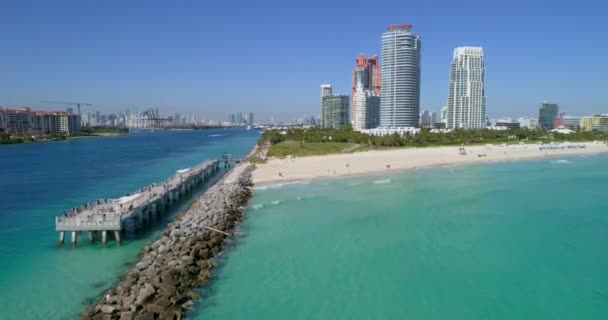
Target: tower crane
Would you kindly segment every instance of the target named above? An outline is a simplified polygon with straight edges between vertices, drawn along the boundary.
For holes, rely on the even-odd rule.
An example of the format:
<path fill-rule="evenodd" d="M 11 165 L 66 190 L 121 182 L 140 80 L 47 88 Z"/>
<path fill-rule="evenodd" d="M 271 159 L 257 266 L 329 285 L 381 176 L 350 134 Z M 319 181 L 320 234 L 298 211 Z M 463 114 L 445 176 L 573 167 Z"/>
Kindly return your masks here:
<path fill-rule="evenodd" d="M 78 114 L 81 115 L 81 106 L 92 106 L 92 104 L 80 102 L 73 102 L 55 101 L 42 101 L 43 103 L 62 104 L 67 105 L 76 106 L 78 111 Z"/>

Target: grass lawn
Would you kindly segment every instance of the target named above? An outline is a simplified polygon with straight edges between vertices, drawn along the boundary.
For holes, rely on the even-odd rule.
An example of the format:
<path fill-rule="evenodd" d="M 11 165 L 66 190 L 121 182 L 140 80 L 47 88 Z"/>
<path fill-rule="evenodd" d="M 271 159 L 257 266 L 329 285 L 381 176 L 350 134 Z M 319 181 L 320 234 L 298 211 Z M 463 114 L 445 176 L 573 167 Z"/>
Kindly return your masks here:
<path fill-rule="evenodd" d="M 300 145 L 300 141 L 285 141 L 271 146 L 267 156 L 269 156 L 281 158 L 289 155 L 297 157 L 343 153 L 347 153 L 359 151 L 364 151 L 368 149 L 367 146 L 363 146 L 355 143 L 304 143 L 303 149 Z"/>

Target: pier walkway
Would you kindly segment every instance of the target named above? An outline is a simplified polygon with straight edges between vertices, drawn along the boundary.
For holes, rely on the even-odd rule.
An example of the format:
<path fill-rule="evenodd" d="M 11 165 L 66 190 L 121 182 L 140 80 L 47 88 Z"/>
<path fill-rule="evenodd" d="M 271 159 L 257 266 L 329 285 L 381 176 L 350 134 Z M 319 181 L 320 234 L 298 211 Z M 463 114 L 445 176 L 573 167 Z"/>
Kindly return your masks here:
<path fill-rule="evenodd" d="M 209 179 L 220 167 L 220 160 L 208 160 L 192 168 L 177 170 L 176 174 L 161 182 L 146 186 L 117 199 L 99 199 L 85 204 L 79 208 L 75 208 L 56 217 L 55 222 L 55 228 L 59 235 L 59 244 L 63 245 L 65 237 L 65 232 L 71 232 L 71 243 L 76 246 L 78 234 L 83 231 L 88 232 L 89 241 L 93 241 L 100 232 L 102 244 L 107 244 L 107 232 L 113 232 L 115 240 L 120 244 L 121 232 L 134 233 L 140 230 L 149 223 L 159 214 L 163 212 L 170 206 L 179 201 L 186 194 L 192 191 L 194 187 Z M 231 166 L 225 162 L 225 166 Z"/>

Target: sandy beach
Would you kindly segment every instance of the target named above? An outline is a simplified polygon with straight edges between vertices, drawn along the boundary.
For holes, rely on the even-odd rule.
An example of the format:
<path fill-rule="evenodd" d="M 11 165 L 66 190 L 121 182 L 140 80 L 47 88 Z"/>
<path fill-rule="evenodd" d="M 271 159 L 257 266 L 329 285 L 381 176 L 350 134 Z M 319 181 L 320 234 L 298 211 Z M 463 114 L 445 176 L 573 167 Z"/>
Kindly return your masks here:
<path fill-rule="evenodd" d="M 566 143 L 551 145 L 528 144 L 506 145 L 466 146 L 466 155 L 461 154 L 458 146 L 386 150 L 296 158 L 270 159 L 264 164 L 259 164 L 257 169 L 253 173 L 253 181 L 257 186 L 283 182 L 353 175 L 376 174 L 425 167 L 448 165 L 458 165 L 518 160 L 536 158 L 594 154 L 608 152 L 608 146 L 601 142 L 586 142 L 582 143 Z"/>

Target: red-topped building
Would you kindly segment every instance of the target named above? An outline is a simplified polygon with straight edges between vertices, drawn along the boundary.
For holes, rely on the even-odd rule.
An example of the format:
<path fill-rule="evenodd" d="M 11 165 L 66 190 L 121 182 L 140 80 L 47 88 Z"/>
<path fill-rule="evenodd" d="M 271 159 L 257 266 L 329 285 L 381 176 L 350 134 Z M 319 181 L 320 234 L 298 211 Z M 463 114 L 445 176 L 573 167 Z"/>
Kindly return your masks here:
<path fill-rule="evenodd" d="M 356 59 L 352 74 L 352 84 L 351 107 L 351 122 L 353 121 L 354 113 L 354 104 L 352 100 L 355 95 L 357 84 L 360 83 L 363 90 L 369 90 L 379 95 L 381 91 L 381 75 L 378 57 L 376 56 L 366 57 L 364 54 L 360 54 Z"/>

